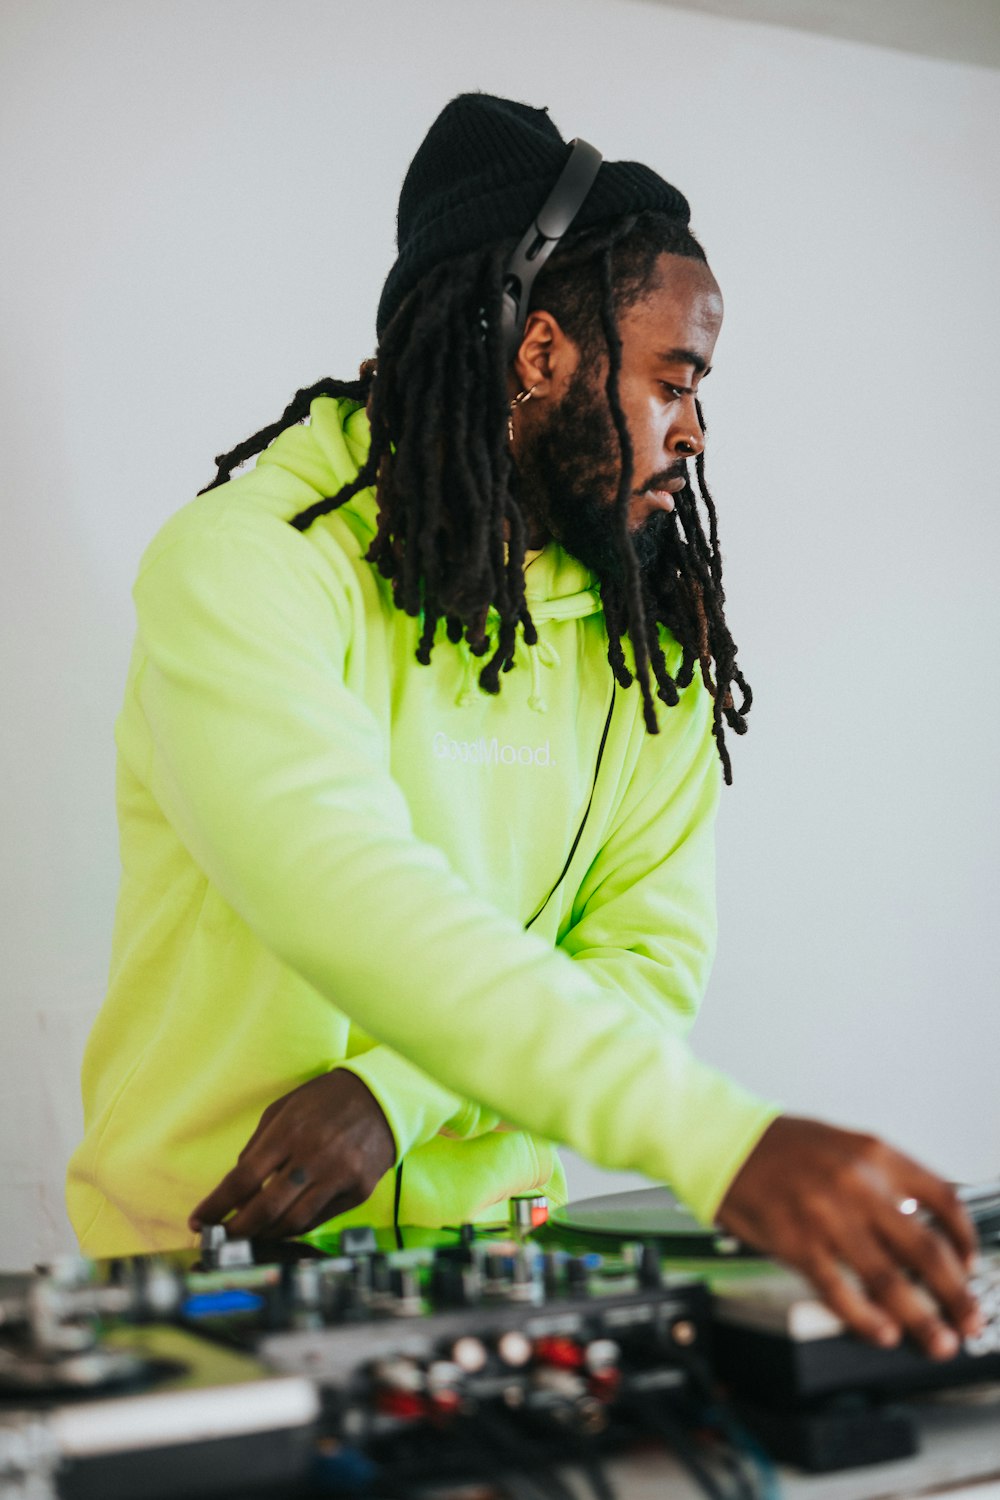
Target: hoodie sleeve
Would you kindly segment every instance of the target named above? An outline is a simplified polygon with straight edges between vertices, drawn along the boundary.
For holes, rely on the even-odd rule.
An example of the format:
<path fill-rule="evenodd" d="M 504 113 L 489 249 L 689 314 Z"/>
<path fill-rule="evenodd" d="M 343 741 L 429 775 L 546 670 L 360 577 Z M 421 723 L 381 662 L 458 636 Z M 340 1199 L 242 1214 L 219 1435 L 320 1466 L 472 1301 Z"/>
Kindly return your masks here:
<path fill-rule="evenodd" d="M 396 1144 L 396 1161 L 439 1133 L 445 1133 L 453 1138 L 468 1139 L 494 1129 L 500 1122 L 500 1116 L 450 1092 L 389 1047 L 379 1044 L 338 1064 L 338 1068 L 354 1073 L 365 1083 L 381 1107 Z"/>
<path fill-rule="evenodd" d="M 233 909 L 268 949 L 371 1035 L 457 1096 L 471 1099 L 543 1138 L 565 1143 L 605 1167 L 635 1170 L 670 1184 L 701 1218 L 710 1220 L 729 1181 L 773 1114 L 773 1109 L 696 1059 L 683 1042 L 626 998 L 468 889 L 437 848 L 416 839 L 402 792 L 389 773 L 386 739 L 369 708 L 349 686 L 358 606 L 347 561 L 339 578 L 335 564 L 286 523 L 258 515 L 233 522 L 224 506 L 206 521 L 170 528 L 145 565 L 135 589 L 140 641 L 147 660 L 135 688 L 151 735 L 151 790 L 191 854 Z"/>

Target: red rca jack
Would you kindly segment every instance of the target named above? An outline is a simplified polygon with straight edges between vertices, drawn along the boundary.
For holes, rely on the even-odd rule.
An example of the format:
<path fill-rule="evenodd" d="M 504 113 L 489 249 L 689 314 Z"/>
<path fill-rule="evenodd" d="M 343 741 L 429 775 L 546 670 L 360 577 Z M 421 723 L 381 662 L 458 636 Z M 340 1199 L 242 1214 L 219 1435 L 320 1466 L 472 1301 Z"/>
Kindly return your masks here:
<path fill-rule="evenodd" d="M 586 1360 L 585 1350 L 576 1339 L 565 1336 L 554 1335 L 540 1338 L 535 1342 L 534 1355 L 537 1363 L 558 1369 L 573 1370 L 582 1368 Z"/>

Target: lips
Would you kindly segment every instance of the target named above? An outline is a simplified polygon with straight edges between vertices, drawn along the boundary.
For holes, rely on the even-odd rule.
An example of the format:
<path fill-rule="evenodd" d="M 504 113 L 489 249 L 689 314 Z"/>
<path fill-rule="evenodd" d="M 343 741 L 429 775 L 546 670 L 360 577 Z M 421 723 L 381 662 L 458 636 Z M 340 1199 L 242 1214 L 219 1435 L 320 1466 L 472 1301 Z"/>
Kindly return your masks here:
<path fill-rule="evenodd" d="M 651 503 L 651 510 L 659 509 L 671 513 L 675 508 L 673 497 L 670 493 L 662 490 L 652 490 L 646 492 L 646 497 Z"/>
<path fill-rule="evenodd" d="M 663 483 L 647 489 L 643 494 L 652 502 L 654 507 L 668 511 L 673 511 L 674 507 L 673 496 L 684 488 L 687 482 L 686 476 L 679 476 L 667 480 Z"/>
<path fill-rule="evenodd" d="M 673 496 L 685 488 L 688 482 L 687 472 L 672 474 L 669 470 L 659 476 L 645 489 L 636 493 L 638 499 L 647 503 L 641 511 L 643 520 L 655 510 L 673 512 L 675 508 Z"/>

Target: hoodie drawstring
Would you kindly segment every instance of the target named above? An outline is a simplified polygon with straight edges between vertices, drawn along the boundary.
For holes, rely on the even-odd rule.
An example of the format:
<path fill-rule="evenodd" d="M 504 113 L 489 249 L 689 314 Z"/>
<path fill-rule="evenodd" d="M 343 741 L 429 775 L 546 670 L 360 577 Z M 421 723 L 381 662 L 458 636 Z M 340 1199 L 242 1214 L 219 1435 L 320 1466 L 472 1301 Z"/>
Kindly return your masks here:
<path fill-rule="evenodd" d="M 455 701 L 457 707 L 464 707 L 471 701 L 478 673 L 481 669 L 480 659 L 474 657 L 464 638 L 459 647 L 463 664 L 461 684 Z"/>
<path fill-rule="evenodd" d="M 561 664 L 559 654 L 551 643 L 540 638 L 534 647 L 529 647 L 520 642 L 528 653 L 531 670 L 531 689 L 528 700 L 528 705 L 531 710 L 543 714 L 547 713 L 548 705 L 542 693 L 541 672 L 542 667 L 550 669 L 558 668 Z"/>
<path fill-rule="evenodd" d="M 528 646 L 519 633 L 515 649 L 515 663 L 519 656 L 526 653 L 531 672 L 531 685 L 527 705 L 532 711 L 544 714 L 548 711 L 547 701 L 542 693 L 541 668 L 558 669 L 562 663 L 557 649 L 549 642 L 540 638 L 535 646 Z M 463 665 L 461 682 L 455 701 L 457 707 L 464 707 L 471 701 L 482 666 L 482 659 L 473 655 L 464 639 L 460 647 Z"/>

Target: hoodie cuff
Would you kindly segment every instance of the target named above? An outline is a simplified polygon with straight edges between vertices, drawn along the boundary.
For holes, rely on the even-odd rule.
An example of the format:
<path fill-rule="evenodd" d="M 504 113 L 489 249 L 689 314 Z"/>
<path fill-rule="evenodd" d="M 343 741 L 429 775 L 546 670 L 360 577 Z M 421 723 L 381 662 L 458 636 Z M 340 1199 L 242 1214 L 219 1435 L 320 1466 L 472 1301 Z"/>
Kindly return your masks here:
<path fill-rule="evenodd" d="M 436 1083 L 423 1071 L 386 1046 L 377 1045 L 364 1052 L 336 1064 L 337 1068 L 351 1072 L 365 1083 L 381 1108 L 394 1138 L 396 1146 L 396 1163 L 414 1148 L 433 1138 L 442 1128 L 454 1120 L 465 1120 L 469 1110 L 468 1102 Z"/>
<path fill-rule="evenodd" d="M 751 1094 L 711 1068 L 700 1065 L 697 1091 L 706 1095 L 690 1115 L 698 1122 L 694 1136 L 677 1155 L 679 1160 L 670 1185 L 702 1224 L 711 1225 L 730 1185 L 772 1121 L 783 1112 L 783 1106 Z"/>

